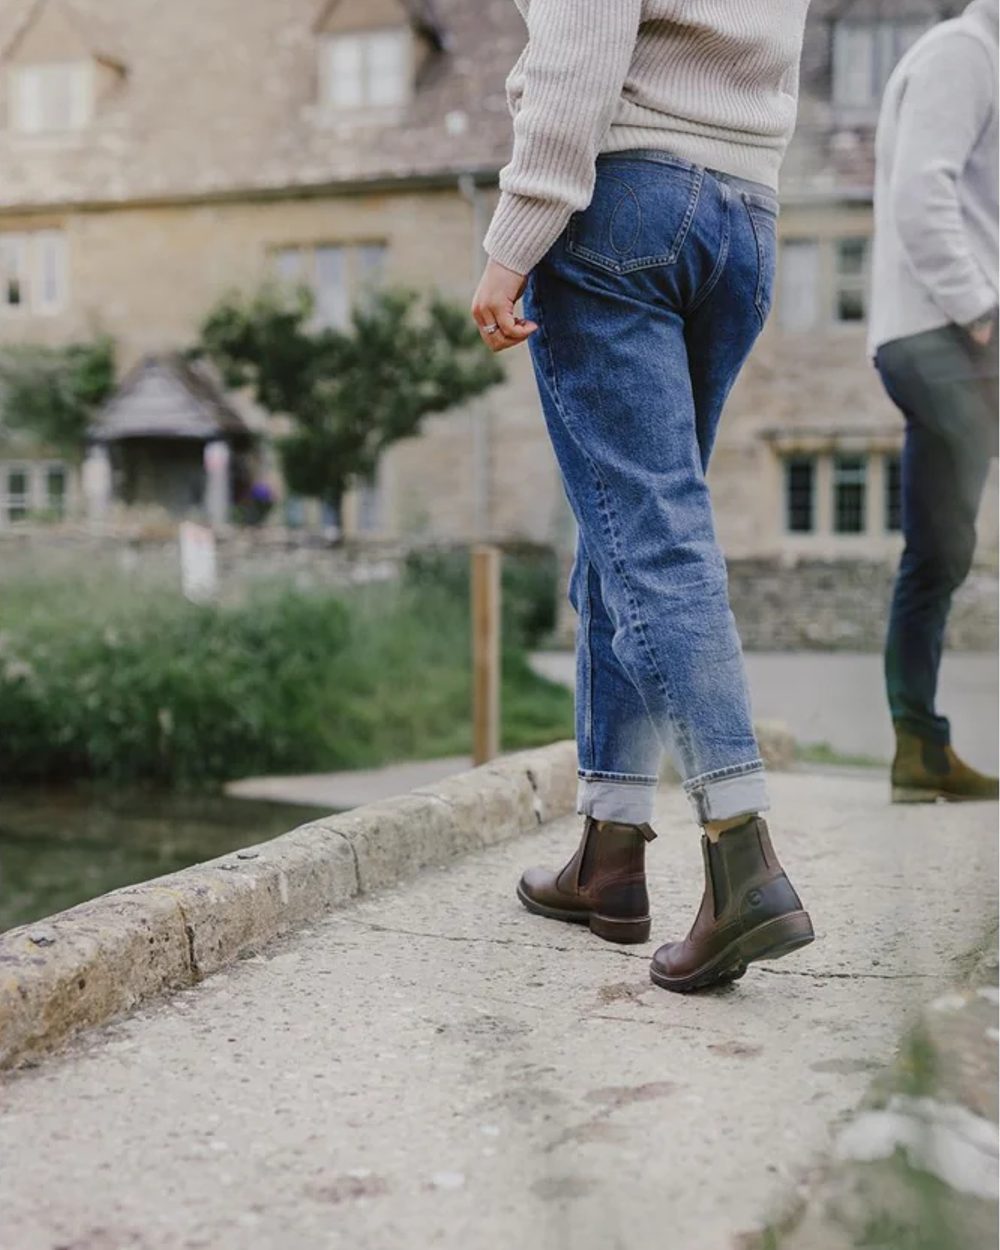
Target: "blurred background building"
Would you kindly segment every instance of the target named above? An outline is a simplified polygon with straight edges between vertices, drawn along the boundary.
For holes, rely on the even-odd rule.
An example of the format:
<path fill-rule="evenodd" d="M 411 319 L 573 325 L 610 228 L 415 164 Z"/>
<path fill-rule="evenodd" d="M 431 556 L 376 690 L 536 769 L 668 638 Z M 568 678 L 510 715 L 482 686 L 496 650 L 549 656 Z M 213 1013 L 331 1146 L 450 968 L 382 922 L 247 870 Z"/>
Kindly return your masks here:
<path fill-rule="evenodd" d="M 116 491 L 124 502 L 156 502 L 176 514 L 199 504 L 200 453 L 209 441 L 228 440 L 238 453 L 255 426 L 243 403 L 179 360 L 213 303 L 232 289 L 252 290 L 268 277 L 313 288 L 319 322 L 341 327 L 368 283 L 402 284 L 468 300 L 482 262 L 481 245 L 511 141 L 503 82 L 524 41 L 524 26 L 511 0 L 96 0 L 2 0 L 0 33 L 0 343 L 60 344 L 104 334 L 114 339 L 122 385 L 94 434 L 114 446 Z M 799 128 L 785 170 L 778 284 L 771 322 L 732 399 L 711 473 L 723 543 L 732 558 L 887 561 L 899 549 L 899 421 L 865 356 L 875 123 L 882 89 L 898 57 L 925 28 L 962 7 L 943 0 L 815 0 L 806 38 Z M 481 536 L 565 546 L 570 527 L 540 415 L 526 351 L 507 354 L 508 382 L 465 410 L 428 420 L 424 433 L 389 450 L 373 483 L 348 498 L 342 524 L 350 537 L 458 542 Z M 77 472 L 50 453 L 0 433 L 0 527 L 79 507 Z M 985 559 L 996 550 L 996 522 L 992 491 L 980 535 Z"/>

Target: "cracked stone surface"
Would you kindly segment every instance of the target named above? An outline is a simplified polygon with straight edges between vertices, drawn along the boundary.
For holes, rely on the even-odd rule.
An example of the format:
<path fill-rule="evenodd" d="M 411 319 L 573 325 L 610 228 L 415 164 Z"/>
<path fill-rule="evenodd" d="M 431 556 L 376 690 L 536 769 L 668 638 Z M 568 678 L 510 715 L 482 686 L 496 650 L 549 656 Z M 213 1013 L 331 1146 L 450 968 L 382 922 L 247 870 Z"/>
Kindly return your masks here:
<path fill-rule="evenodd" d="M 521 1245 L 527 1250 L 731 1250 L 788 1204 L 924 1005 L 951 984 L 959 959 L 978 944 L 996 912 L 996 805 L 890 808 L 882 775 L 774 776 L 774 841 L 813 915 L 820 940 L 782 963 L 755 967 L 734 987 L 694 997 L 672 996 L 648 983 L 647 961 L 656 943 L 684 933 L 700 892 L 700 851 L 686 802 L 676 789 L 663 792 L 650 857 L 655 939 L 645 947 L 614 948 L 581 929 L 528 916 L 512 895 L 518 872 L 528 862 L 556 862 L 569 855 L 579 830 L 576 820 L 559 822 L 338 910 L 304 931 L 8 1080 L 0 1096 L 0 1241 L 1 1250 L 396 1250 L 403 1246 L 485 1250 Z"/>

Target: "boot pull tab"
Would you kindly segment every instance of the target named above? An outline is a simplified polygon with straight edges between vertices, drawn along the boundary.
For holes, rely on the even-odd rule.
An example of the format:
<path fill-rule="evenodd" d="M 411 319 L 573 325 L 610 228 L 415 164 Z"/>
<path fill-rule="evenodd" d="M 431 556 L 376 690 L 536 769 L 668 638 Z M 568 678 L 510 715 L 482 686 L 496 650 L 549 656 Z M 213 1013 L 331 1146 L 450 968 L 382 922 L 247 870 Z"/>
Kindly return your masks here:
<path fill-rule="evenodd" d="M 656 839 L 657 835 L 650 825 L 647 822 L 638 826 L 637 827 L 647 843 Z"/>

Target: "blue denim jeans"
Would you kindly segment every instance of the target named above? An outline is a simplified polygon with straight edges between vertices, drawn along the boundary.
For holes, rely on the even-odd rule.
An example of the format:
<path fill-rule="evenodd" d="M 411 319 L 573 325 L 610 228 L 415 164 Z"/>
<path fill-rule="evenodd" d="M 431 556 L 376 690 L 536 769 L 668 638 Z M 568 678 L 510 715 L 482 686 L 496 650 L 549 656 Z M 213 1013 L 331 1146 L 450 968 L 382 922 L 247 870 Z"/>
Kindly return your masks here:
<path fill-rule="evenodd" d="M 998 382 L 996 344 L 980 347 L 959 327 L 949 326 L 890 342 L 879 349 L 875 361 L 886 390 L 907 421 L 902 464 L 902 505 L 905 546 L 896 580 L 885 651 L 887 694 L 894 723 L 927 741 L 947 745 L 950 740 L 950 722 L 936 711 L 937 681 L 952 596 L 970 572 L 976 541 L 976 521 L 992 455 L 996 455 Z"/>
<path fill-rule="evenodd" d="M 540 327 L 529 341 L 544 413 L 580 538 L 569 594 L 578 614 L 576 701 L 580 811 L 599 819 L 635 823 L 649 821 L 664 750 L 670 754 L 701 823 L 767 809 L 765 778 L 753 728 L 741 647 L 728 599 L 726 566 L 717 541 L 705 475 L 724 403 L 769 311 L 775 260 L 777 203 L 773 192 L 654 151 L 616 153 L 598 158 L 595 194 L 530 276 L 525 312 Z"/>

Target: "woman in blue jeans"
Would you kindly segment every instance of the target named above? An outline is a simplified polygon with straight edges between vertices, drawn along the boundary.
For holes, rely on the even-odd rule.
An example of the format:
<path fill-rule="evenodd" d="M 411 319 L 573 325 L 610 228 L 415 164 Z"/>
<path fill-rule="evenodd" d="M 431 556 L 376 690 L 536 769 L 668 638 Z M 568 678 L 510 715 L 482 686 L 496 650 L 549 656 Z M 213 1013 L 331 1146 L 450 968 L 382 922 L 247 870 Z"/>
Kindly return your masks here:
<path fill-rule="evenodd" d="M 485 244 L 489 259 L 472 307 L 484 340 L 497 352 L 528 340 L 547 424 L 580 535 L 570 594 L 579 617 L 576 700 L 580 811 L 586 818 L 580 847 L 560 872 L 529 868 L 517 890 L 531 912 L 581 924 L 612 942 L 643 942 L 651 932 L 644 858 L 662 756 L 670 753 L 702 827 L 706 883 L 700 910 L 687 939 L 665 945 L 653 955 L 651 978 L 667 989 L 686 991 L 739 978 L 753 960 L 778 957 L 813 940 L 811 922 L 774 853 L 761 813 L 768 807 L 764 770 L 754 735 L 740 643 L 728 602 L 726 568 L 717 542 L 705 475 L 725 400 L 768 315 L 774 271 L 778 170 L 792 127 L 806 0 L 517 0 L 528 26 L 529 43 L 507 82 L 515 133 L 513 159 L 501 174 L 501 195 Z M 514 312 L 523 293 L 526 317 Z"/>

